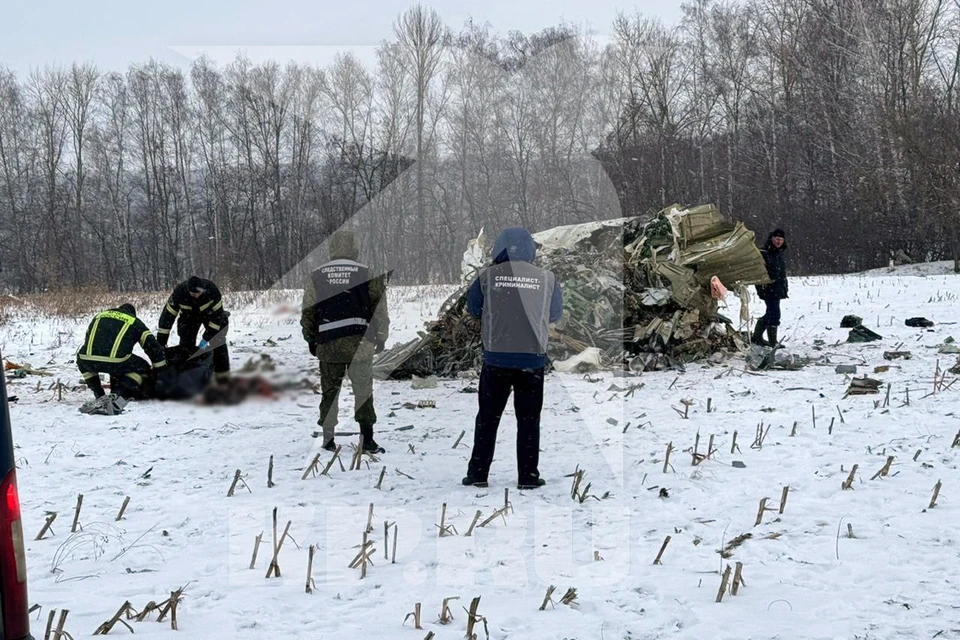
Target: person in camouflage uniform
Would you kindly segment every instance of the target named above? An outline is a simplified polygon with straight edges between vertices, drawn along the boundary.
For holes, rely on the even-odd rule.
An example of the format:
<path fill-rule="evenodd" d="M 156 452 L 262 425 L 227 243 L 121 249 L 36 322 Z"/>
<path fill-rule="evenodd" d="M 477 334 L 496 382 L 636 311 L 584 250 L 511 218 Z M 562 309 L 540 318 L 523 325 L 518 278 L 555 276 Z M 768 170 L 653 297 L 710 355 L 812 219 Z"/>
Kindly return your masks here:
<path fill-rule="evenodd" d="M 319 358 L 322 396 L 318 423 L 322 428 L 323 448 L 335 451 L 334 435 L 338 419 L 338 400 L 344 376 L 349 376 L 355 397 L 355 418 L 360 428 L 365 452 L 381 453 L 385 450 L 374 440 L 373 427 L 377 420 L 374 404 L 372 367 L 374 354 L 383 351 L 389 332 L 385 281 L 383 276 L 371 277 L 368 267 L 358 262 L 359 251 L 354 233 L 350 231 L 337 231 L 331 238 L 329 244 L 330 261 L 312 272 L 304 288 L 301 322 L 303 337 L 307 343 L 311 354 Z"/>

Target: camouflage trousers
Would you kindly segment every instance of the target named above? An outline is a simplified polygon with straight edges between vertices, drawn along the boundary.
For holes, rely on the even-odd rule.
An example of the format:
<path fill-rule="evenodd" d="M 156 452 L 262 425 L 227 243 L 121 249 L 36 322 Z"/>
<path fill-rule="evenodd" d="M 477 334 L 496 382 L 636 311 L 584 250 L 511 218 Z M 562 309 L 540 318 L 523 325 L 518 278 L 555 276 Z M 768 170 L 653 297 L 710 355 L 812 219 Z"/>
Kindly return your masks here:
<path fill-rule="evenodd" d="M 372 435 L 372 427 L 377 420 L 374 404 L 373 392 L 372 359 L 355 359 L 352 363 L 320 361 L 321 396 L 319 424 L 323 427 L 323 443 L 329 442 L 334 436 L 338 418 L 339 408 L 338 404 L 343 380 L 348 375 L 352 385 L 355 403 L 354 416 L 362 432 L 368 432 Z"/>

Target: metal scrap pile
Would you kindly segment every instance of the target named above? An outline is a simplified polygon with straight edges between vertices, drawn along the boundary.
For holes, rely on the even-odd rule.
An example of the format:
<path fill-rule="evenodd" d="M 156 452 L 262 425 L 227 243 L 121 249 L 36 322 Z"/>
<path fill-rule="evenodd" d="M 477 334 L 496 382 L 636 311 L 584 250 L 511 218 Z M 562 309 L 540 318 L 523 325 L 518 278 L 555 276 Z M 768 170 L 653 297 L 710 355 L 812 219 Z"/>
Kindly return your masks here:
<path fill-rule="evenodd" d="M 553 271 L 564 290 L 564 319 L 551 330 L 550 355 L 557 369 L 570 370 L 571 362 L 603 367 L 623 367 L 638 371 L 662 368 L 677 363 L 688 362 L 742 346 L 740 335 L 719 313 L 715 291 L 722 287 L 744 292 L 747 285 L 769 282 L 763 260 L 754 242 L 754 233 L 739 223 L 724 218 L 712 204 L 688 209 L 672 206 L 650 217 L 621 219 L 554 228 L 534 235 L 538 248 L 537 264 Z M 444 303 L 436 320 L 414 340 L 383 353 L 374 364 L 379 377 L 399 379 L 433 374 L 449 376 L 477 368 L 480 361 L 479 323 L 466 313 L 466 293 L 471 275 L 460 290 Z M 469 249 L 464 259 L 484 254 L 476 250 L 482 236 Z M 481 264 L 465 265 L 464 274 L 475 274 Z"/>

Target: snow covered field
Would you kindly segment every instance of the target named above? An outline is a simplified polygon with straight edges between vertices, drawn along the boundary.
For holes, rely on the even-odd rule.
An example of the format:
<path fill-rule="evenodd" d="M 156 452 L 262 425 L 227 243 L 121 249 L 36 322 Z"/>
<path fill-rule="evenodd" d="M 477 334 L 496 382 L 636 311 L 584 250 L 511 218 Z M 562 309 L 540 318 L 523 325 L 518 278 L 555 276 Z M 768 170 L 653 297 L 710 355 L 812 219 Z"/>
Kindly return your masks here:
<path fill-rule="evenodd" d="M 935 367 L 953 367 L 955 356 L 936 352 L 947 336 L 960 337 L 956 314 L 960 279 L 951 275 L 910 276 L 881 271 L 861 276 L 793 278 L 781 335 L 793 352 L 819 360 L 800 372 L 745 373 L 743 357 L 627 379 L 610 374 L 548 376 L 542 431 L 541 473 L 548 483 L 541 491 L 516 492 L 513 412 L 505 416 L 489 490 L 461 488 L 470 446 L 452 447 L 463 430 L 470 444 L 477 395 L 463 391 L 475 381 L 443 381 L 437 389 L 415 390 L 403 382 L 377 383 L 378 439 L 388 452 L 368 468 L 300 479 L 318 444 L 313 438 L 319 397 L 307 389 L 224 409 L 151 402 L 133 404 L 118 417 L 83 417 L 76 411 L 88 392 L 69 392 L 59 402 L 49 377 L 11 381 L 8 392 L 21 398 L 12 408 L 32 601 L 43 606 L 33 630 L 40 638 L 49 608 L 70 609 L 66 629 L 76 638 L 87 637 L 128 599 L 137 610 L 186 585 L 177 631 L 155 621 L 131 622 L 138 636 L 180 638 L 416 639 L 465 637 L 467 604 L 478 595 L 490 638 L 515 640 L 701 638 L 960 638 L 960 558 L 957 525 L 960 514 L 960 448 L 950 448 L 960 428 L 960 383 L 933 396 Z M 300 339 L 295 295 L 287 306 L 233 308 L 231 341 L 233 368 L 267 353 L 278 363 L 276 376 L 316 380 L 315 363 Z M 7 359 L 50 368 L 66 382 L 78 379 L 71 359 L 87 321 L 15 319 L 0 329 L 0 348 Z M 444 298 L 444 289 L 392 291 L 393 342 L 410 338 Z M 852 364 L 884 382 L 880 395 L 843 398 L 850 377 L 834 373 L 836 364 Z M 852 312 L 885 337 L 881 343 L 849 346 L 838 322 Z M 372 502 L 374 554 L 365 579 L 348 567 L 361 542 Z M 278 557 L 283 578 L 265 579 L 272 548 L 272 508 L 291 532 Z M 743 587 L 716 604 L 722 569 L 742 562 Z M 571 499 L 571 475 L 577 467 L 585 472 L 591 497 L 582 504 Z M 384 520 L 399 525 L 395 565 L 384 559 Z M 478 509 L 484 520 L 503 505 L 506 487 L 513 510 L 465 536 Z M 697 467 L 690 463 L 697 432 L 702 453 L 713 435 L 716 452 Z M 309 545 L 316 545 L 313 594 L 304 592 Z M 58 512 L 53 536 L 34 542 L 48 511 Z M 904 327 L 903 320 L 918 314 L 938 322 L 930 331 Z M 76 499 L 83 493 L 82 533 L 69 534 Z M 340 430 L 352 430 L 352 400 L 344 393 Z M 882 353 L 902 344 L 914 359 L 885 361 Z M 251 490 L 225 495 L 238 468 Z M 443 503 L 457 535 L 438 537 Z M 422 631 L 403 619 L 422 602 Z M 443 599 L 450 597 L 453 622 L 438 624 Z M 723 558 L 718 551 L 747 532 L 752 535 Z M 255 568 L 249 569 L 255 537 L 265 533 Z M 551 584 L 557 607 L 538 611 Z M 766 496 L 772 508 L 755 527 L 760 500 Z M 936 508 L 927 509 L 936 481 L 944 483 Z M 872 480 L 889 456 L 896 456 L 888 476 Z M 265 485 L 270 455 L 275 458 L 274 489 Z M 436 409 L 403 408 L 424 398 L 436 401 Z M 860 465 L 850 491 L 840 489 L 854 464 Z M 570 586 L 579 594 L 573 607 L 559 602 Z M 761 448 L 751 447 L 760 423 L 768 432 Z M 132 498 L 123 521 L 114 520 L 126 495 Z M 659 566 L 653 564 L 666 536 L 671 536 Z M 674 448 L 666 474 L 663 457 L 670 441 Z M 687 419 L 680 416 L 681 400 L 692 400 Z M 790 487 L 783 514 L 778 509 L 784 486 Z M 341 437 L 347 465 L 352 437 Z M 618 390 L 643 383 L 633 394 Z"/>

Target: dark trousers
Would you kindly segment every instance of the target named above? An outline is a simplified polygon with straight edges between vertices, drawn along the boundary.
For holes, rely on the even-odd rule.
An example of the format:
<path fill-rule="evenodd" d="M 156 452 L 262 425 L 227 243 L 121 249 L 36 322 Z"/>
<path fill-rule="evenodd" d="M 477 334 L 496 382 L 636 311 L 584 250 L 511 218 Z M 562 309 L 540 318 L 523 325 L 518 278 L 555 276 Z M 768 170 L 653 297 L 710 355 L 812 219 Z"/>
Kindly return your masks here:
<path fill-rule="evenodd" d="M 486 481 L 493 460 L 498 429 L 502 416 L 512 390 L 514 396 L 514 404 L 517 420 L 517 444 L 518 482 L 523 483 L 539 480 L 540 415 L 543 403 L 544 370 L 511 369 L 484 365 L 480 376 L 479 389 L 479 410 L 476 420 L 473 452 L 468 467 L 468 477 L 477 480 Z"/>
<path fill-rule="evenodd" d="M 765 298 L 766 311 L 761 321 L 768 327 L 779 327 L 781 320 L 781 311 L 780 307 L 781 301 L 779 298 Z"/>
<path fill-rule="evenodd" d="M 129 359 L 121 363 L 107 363 L 86 361 L 78 357 L 76 362 L 86 384 L 93 392 L 97 398 L 105 394 L 98 374 L 110 374 L 111 391 L 128 399 L 138 399 L 143 397 L 144 383 L 151 371 L 150 363 L 136 355 L 132 355 Z"/>
<path fill-rule="evenodd" d="M 180 340 L 180 345 L 188 346 L 195 349 L 197 345 L 197 337 L 202 324 L 198 318 L 180 315 L 177 321 L 177 330 Z M 218 374 L 230 372 L 230 364 L 226 336 L 228 326 L 224 325 L 218 335 L 223 343 L 213 349 L 213 360 L 214 372 Z"/>
<path fill-rule="evenodd" d="M 377 420 L 374 403 L 373 392 L 372 360 L 359 359 L 349 363 L 320 361 L 321 397 L 319 422 L 323 430 L 323 442 L 327 443 L 334 438 L 335 428 L 338 422 L 338 402 L 344 377 L 349 375 L 353 390 L 355 402 L 355 419 L 359 426 L 365 442 L 370 442 L 373 438 L 373 426 Z"/>

